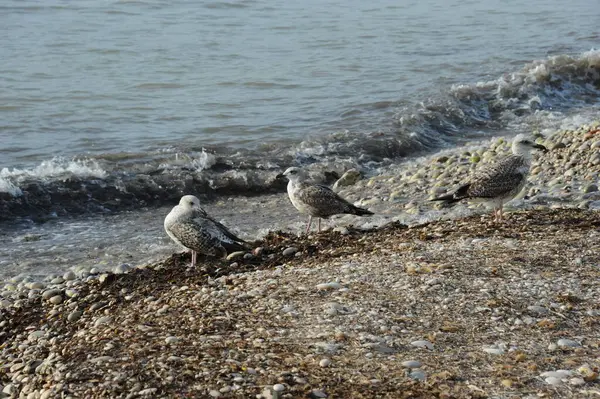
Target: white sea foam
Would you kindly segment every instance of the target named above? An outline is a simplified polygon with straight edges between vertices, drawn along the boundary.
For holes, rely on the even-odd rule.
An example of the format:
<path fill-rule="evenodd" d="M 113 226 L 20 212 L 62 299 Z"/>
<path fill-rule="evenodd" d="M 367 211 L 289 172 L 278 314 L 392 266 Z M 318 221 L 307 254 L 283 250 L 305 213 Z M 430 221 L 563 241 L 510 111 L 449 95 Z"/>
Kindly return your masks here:
<path fill-rule="evenodd" d="M 14 197 L 22 194 L 19 184 L 28 179 L 44 179 L 66 177 L 70 176 L 104 178 L 108 175 L 99 165 L 96 161 L 87 159 L 77 160 L 70 160 L 60 157 L 56 157 L 50 160 L 44 161 L 34 168 L 26 169 L 12 168 L 14 169 L 4 168 L 0 171 L 0 192 L 6 192 L 11 193 Z"/>

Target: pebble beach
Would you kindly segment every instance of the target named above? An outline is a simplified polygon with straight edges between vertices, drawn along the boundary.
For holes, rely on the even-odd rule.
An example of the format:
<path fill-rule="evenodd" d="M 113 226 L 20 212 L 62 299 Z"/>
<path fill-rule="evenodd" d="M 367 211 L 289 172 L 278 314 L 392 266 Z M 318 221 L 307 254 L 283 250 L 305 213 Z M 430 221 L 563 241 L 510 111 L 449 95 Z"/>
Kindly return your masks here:
<path fill-rule="evenodd" d="M 535 156 L 528 184 L 519 197 L 506 206 L 506 222 L 493 223 L 486 209 L 462 203 L 450 208 L 426 200 L 453 188 L 477 168 L 510 150 L 510 138 L 498 138 L 442 152 L 381 170 L 378 175 L 365 177 L 356 171 L 349 172 L 334 184 L 339 194 L 377 214 L 374 218 L 338 217 L 328 222 L 328 231 L 299 236 L 278 230 L 255 242 L 253 251 L 230 254 L 227 260 L 199 259 L 200 267 L 188 270 L 189 254 L 176 254 L 159 262 L 134 267 L 124 264 L 109 270 L 76 267 L 41 281 L 23 275 L 0 283 L 0 396 L 19 398 L 187 397 L 322 398 L 482 398 L 597 397 L 600 393 L 600 335 L 600 254 L 597 249 L 600 237 L 600 123 L 536 135 L 550 152 Z"/>

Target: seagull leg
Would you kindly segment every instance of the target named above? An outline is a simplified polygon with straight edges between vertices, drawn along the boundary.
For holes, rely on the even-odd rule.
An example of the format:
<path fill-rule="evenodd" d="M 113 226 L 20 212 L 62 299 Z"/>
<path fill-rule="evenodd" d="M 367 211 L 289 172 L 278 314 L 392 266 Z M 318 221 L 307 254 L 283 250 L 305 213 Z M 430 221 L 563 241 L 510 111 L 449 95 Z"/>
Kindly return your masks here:
<path fill-rule="evenodd" d="M 318 232 L 321 232 L 321 218 L 318 218 Z"/>
<path fill-rule="evenodd" d="M 503 221 L 503 208 L 502 205 L 499 209 L 499 221 Z"/>
<path fill-rule="evenodd" d="M 189 267 L 194 268 L 196 264 L 196 262 L 197 255 L 196 251 L 192 251 L 192 255 L 191 266 Z"/>
<path fill-rule="evenodd" d="M 309 215 L 309 220 L 307 225 L 306 234 L 310 233 L 309 232 L 312 221 L 312 216 Z"/>

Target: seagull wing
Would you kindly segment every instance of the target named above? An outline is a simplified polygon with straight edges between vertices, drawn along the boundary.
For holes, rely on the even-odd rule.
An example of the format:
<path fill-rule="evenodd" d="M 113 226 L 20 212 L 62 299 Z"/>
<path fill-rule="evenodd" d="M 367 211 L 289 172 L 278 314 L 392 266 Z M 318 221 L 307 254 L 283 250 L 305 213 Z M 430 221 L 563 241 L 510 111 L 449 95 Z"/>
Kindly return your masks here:
<path fill-rule="evenodd" d="M 172 234 L 180 241 L 182 245 L 197 252 L 208 255 L 219 256 L 223 256 L 226 251 L 223 247 L 218 237 L 213 234 L 210 230 L 205 228 L 200 218 L 193 219 L 174 223 L 169 229 Z"/>
<path fill-rule="evenodd" d="M 353 210 L 354 206 L 334 192 L 329 187 L 322 185 L 307 185 L 299 192 L 299 196 L 302 202 L 311 207 L 318 210 L 324 214 L 329 216 L 335 214 L 351 212 Z"/>
<path fill-rule="evenodd" d="M 466 197 L 477 198 L 495 198 L 510 194 L 521 186 L 526 178 L 528 168 L 524 163 L 522 157 L 510 156 L 499 162 L 483 168 L 475 174 L 469 185 L 468 189 L 466 193 Z"/>

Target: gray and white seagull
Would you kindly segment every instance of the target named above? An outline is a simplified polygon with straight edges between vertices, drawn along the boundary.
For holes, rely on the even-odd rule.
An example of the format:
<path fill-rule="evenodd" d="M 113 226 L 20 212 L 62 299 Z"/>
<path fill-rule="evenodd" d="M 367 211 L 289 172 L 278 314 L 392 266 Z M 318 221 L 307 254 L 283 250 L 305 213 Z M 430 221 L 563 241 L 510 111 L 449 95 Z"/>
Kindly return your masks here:
<path fill-rule="evenodd" d="M 503 221 L 503 205 L 517 196 L 526 184 L 532 160 L 531 149 L 539 149 L 547 153 L 547 148 L 542 145 L 536 143 L 523 134 L 519 134 L 512 141 L 512 154 L 501 159 L 492 164 L 486 165 L 477 170 L 472 178 L 453 192 L 430 200 L 434 201 L 444 201 L 452 203 L 466 199 L 484 203 L 494 209 L 493 215 L 495 221 Z"/>
<path fill-rule="evenodd" d="M 286 177 L 289 181 L 287 187 L 288 196 L 291 202 L 297 210 L 309 216 L 306 233 L 309 232 L 313 217 L 318 217 L 318 229 L 319 233 L 321 229 L 321 217 L 326 219 L 331 216 L 339 214 L 351 214 L 360 216 L 373 215 L 369 210 L 355 206 L 342 198 L 328 187 L 320 184 L 311 184 L 307 182 L 307 175 L 305 171 L 296 167 L 290 167 L 283 173 L 276 176 L 280 178 Z"/>
<path fill-rule="evenodd" d="M 223 225 L 211 218 L 201 206 L 198 198 L 192 195 L 185 195 L 166 217 L 164 221 L 164 228 L 171 239 L 181 246 L 191 250 L 192 254 L 191 268 L 196 265 L 197 253 L 220 257 L 226 257 L 228 252 L 232 252 L 247 249 L 246 242 L 233 234 Z"/>

